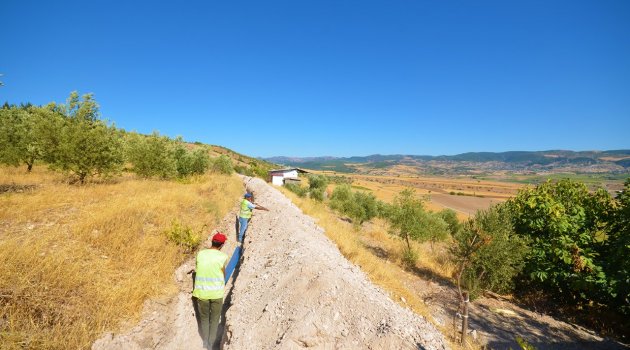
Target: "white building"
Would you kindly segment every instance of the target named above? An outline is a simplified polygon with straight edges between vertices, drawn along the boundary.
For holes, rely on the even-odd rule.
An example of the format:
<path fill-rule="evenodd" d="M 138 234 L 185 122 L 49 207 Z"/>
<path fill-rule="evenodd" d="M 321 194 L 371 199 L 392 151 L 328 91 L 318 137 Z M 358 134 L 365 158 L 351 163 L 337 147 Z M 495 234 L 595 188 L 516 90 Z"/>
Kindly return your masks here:
<path fill-rule="evenodd" d="M 299 173 L 300 175 L 308 172 L 298 168 L 289 168 L 291 169 L 286 169 L 270 170 L 269 172 L 270 182 L 274 185 L 281 186 L 287 183 L 300 183 Z"/>

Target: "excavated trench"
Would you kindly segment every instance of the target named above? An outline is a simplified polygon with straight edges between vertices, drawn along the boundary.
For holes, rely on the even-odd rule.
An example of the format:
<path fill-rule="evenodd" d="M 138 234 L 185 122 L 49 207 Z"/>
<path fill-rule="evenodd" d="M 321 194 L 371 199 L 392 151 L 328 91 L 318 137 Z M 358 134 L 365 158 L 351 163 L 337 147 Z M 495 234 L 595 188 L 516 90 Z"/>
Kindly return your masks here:
<path fill-rule="evenodd" d="M 442 336 L 428 321 L 392 301 L 385 292 L 372 284 L 358 267 L 348 262 L 315 222 L 278 191 L 262 180 L 254 178 L 244 178 L 247 188 L 255 193 L 256 202 L 270 209 L 269 212 L 255 211 L 243 244 L 243 257 L 227 285 L 221 329 L 223 349 L 287 349 L 308 348 L 331 349 L 335 348 L 392 349 L 446 349 L 447 345 Z M 147 301 L 142 321 L 123 334 L 107 334 L 93 344 L 92 349 L 202 349 L 191 299 L 192 279 L 188 272 L 195 266 L 191 258 L 174 273 L 181 291 L 169 301 Z M 231 255 L 234 250 L 236 238 L 233 212 L 224 219 L 218 230 L 233 233 L 223 251 Z"/>

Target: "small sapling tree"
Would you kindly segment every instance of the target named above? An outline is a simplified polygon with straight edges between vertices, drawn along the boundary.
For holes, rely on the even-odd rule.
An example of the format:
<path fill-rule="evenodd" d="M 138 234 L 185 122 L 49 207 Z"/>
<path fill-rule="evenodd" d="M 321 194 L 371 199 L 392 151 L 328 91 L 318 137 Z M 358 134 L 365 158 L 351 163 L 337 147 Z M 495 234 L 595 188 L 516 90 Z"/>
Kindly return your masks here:
<path fill-rule="evenodd" d="M 405 189 L 398 194 L 389 208 L 387 217 L 391 228 L 391 233 L 403 240 L 406 244 L 405 250 L 403 251 L 405 264 L 410 267 L 416 266 L 417 254 L 412 250 L 411 241 L 424 241 L 432 239 L 439 239 L 446 235 L 446 223 L 439 218 L 425 211 L 423 200 L 416 196 L 414 189 Z"/>
<path fill-rule="evenodd" d="M 484 290 L 490 290 L 496 292 L 506 292 L 511 289 L 514 277 L 522 270 L 528 249 L 525 239 L 517 235 L 513 229 L 509 212 L 505 207 L 495 206 L 487 210 L 477 212 L 474 218 L 468 220 L 454 236 L 455 244 L 450 251 L 457 268 L 456 281 L 461 296 L 462 286 L 470 292 L 470 296 L 474 299 Z"/>

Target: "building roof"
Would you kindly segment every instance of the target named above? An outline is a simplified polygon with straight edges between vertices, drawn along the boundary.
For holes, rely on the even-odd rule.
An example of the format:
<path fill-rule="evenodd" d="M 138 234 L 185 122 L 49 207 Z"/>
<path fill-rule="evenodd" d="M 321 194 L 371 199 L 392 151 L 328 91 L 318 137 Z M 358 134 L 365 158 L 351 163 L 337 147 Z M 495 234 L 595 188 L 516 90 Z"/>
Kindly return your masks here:
<path fill-rule="evenodd" d="M 293 171 L 295 170 L 296 171 L 299 173 L 309 173 L 308 171 L 298 168 L 289 168 L 285 169 L 280 169 L 270 170 L 269 173 L 283 173 Z"/>

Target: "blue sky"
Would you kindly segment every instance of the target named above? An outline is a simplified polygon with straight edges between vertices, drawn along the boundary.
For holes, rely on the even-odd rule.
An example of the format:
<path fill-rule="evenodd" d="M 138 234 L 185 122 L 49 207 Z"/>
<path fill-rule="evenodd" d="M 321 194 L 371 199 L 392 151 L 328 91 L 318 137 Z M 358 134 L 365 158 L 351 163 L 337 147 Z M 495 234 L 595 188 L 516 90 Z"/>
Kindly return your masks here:
<path fill-rule="evenodd" d="M 377 154 L 449 155 L 471 151 L 544 150 L 552 149 L 595 150 L 630 149 L 630 0 L 558 1 L 340 1 L 188 1 L 184 2 L 134 1 L 48 1 L 4 0 L 0 2 L 0 72 L 5 86 L 0 87 L 0 103 L 64 101 L 71 91 L 92 92 L 101 106 L 102 116 L 122 128 L 148 134 L 154 130 L 166 135 L 220 145 L 251 156 L 345 156 Z"/>

